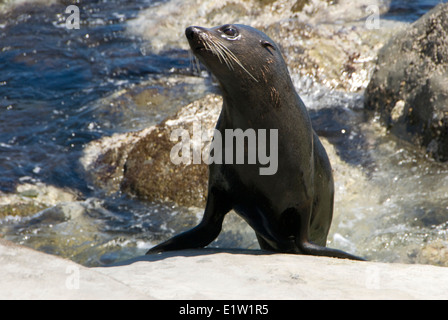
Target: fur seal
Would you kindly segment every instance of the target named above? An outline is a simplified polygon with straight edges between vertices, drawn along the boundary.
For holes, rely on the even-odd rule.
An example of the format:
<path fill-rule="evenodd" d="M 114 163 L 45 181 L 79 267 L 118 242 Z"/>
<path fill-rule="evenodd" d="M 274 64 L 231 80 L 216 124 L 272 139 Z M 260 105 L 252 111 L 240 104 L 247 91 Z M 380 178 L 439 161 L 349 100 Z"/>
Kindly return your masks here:
<path fill-rule="evenodd" d="M 209 181 L 207 202 L 203 218 L 199 225 L 150 249 L 147 254 L 176 250 L 204 247 L 214 240 L 220 232 L 225 214 L 233 209 L 253 228 L 262 249 L 275 252 L 314 255 L 363 260 L 346 252 L 325 247 L 333 213 L 334 187 L 331 165 L 325 150 L 313 129 L 306 107 L 296 92 L 287 67 L 278 46 L 264 33 L 250 26 L 234 24 L 210 28 L 190 26 L 185 33 L 194 54 L 218 80 L 223 93 L 223 107 L 215 129 L 221 133 L 224 141 L 226 129 L 276 129 L 278 137 L 277 143 L 278 161 L 276 173 L 269 175 L 260 174 L 261 163 L 247 164 L 210 163 L 209 168 Z M 230 151 L 223 147 L 223 154 Z"/>

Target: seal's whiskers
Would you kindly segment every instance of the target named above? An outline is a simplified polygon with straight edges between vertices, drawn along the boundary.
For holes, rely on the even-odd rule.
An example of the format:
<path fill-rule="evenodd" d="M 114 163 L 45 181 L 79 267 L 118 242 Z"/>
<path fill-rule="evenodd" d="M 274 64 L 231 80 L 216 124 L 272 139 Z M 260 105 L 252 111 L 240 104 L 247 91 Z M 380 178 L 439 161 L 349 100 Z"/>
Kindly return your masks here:
<path fill-rule="evenodd" d="M 204 44 L 207 50 L 212 52 L 213 54 L 217 56 L 221 63 L 225 63 L 229 69 L 234 70 L 231 60 L 227 57 L 225 53 L 217 44 L 213 39 L 206 39 L 209 41 L 205 41 Z"/>
<path fill-rule="evenodd" d="M 225 63 L 230 70 L 234 70 L 233 62 L 241 67 L 253 80 L 258 81 L 242 64 L 235 54 L 222 43 L 218 40 L 214 38 L 206 36 L 201 38 L 206 50 L 210 51 L 217 56 L 221 63 Z"/>
<path fill-rule="evenodd" d="M 193 73 L 193 74 L 197 74 L 200 75 L 201 73 L 201 66 L 199 60 L 194 54 L 190 52 L 190 67 Z"/>

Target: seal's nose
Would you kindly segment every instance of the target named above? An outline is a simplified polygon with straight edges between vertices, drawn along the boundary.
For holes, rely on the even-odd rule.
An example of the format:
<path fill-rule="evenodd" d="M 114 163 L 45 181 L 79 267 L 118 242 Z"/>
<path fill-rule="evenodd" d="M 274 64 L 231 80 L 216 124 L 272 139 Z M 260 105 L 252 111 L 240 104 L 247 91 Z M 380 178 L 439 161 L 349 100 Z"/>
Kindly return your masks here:
<path fill-rule="evenodd" d="M 194 35 L 198 33 L 199 31 L 198 27 L 193 26 L 189 26 L 191 27 L 188 27 L 185 31 L 186 36 L 188 40 L 192 40 L 194 39 Z"/>

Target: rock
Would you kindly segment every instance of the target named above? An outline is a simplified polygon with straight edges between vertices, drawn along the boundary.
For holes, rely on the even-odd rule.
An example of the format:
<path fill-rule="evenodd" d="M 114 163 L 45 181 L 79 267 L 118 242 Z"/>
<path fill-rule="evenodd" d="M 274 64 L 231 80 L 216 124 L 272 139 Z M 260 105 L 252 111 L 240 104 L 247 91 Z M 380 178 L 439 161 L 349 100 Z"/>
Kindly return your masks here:
<path fill-rule="evenodd" d="M 213 1 L 195 0 L 171 0 L 145 10 L 137 18 L 130 22 L 128 27 L 130 31 L 143 37 L 148 43 L 152 51 L 161 51 L 175 48 L 190 49 L 183 33 L 188 24 L 210 27 L 230 23 L 248 24 L 265 32 L 277 42 L 281 47 L 292 74 L 309 77 L 313 80 L 330 88 L 351 91 L 365 90 L 375 65 L 376 52 L 390 37 L 400 29 L 401 24 L 397 23 L 395 28 L 370 27 L 369 23 L 372 12 L 369 8 L 374 7 L 378 16 L 388 9 L 387 1 L 375 0 L 363 0 L 354 2 L 347 0 L 332 1 L 324 0 L 299 0 L 294 2 L 286 0 L 267 1 L 253 0 L 236 1 L 232 0 Z M 154 20 L 154 16 L 160 17 Z M 163 20 L 162 24 L 157 22 Z"/>
<path fill-rule="evenodd" d="M 89 143 L 84 150 L 83 155 L 80 161 L 85 171 L 88 178 L 93 185 L 100 188 L 110 194 L 114 193 L 120 190 L 120 185 L 123 178 L 123 173 L 128 154 L 135 144 L 138 141 L 154 130 L 154 125 L 148 128 L 137 132 L 119 133 Z"/>
<path fill-rule="evenodd" d="M 274 299 L 290 300 L 313 299 L 448 299 L 448 269 L 434 266 L 390 264 L 354 261 L 311 256 L 279 254 L 267 254 L 260 251 L 233 251 L 205 249 L 174 252 L 153 256 L 144 256 L 125 262 L 114 267 L 96 269 L 158 299 L 208 299 L 265 300 Z"/>
<path fill-rule="evenodd" d="M 388 1 L 376 0 L 361 0 L 354 3 L 349 0 L 298 0 L 294 2 L 287 0 L 272 0 L 268 1 L 252 0 L 239 1 L 235 0 L 206 1 L 202 0 L 171 0 L 151 7 L 142 12 L 139 16 L 129 22 L 128 29 L 134 33 L 139 34 L 147 40 L 154 51 L 162 51 L 173 47 L 189 48 L 187 41 L 179 43 L 179 39 L 184 38 L 184 31 L 188 23 L 210 27 L 230 23 L 248 24 L 261 29 L 278 22 L 289 19 L 296 19 L 301 21 L 305 24 L 311 24 L 315 25 L 340 21 L 357 21 L 367 17 L 372 13 L 368 8 L 373 6 L 377 8 L 378 13 L 385 13 L 388 8 Z M 159 21 L 163 21 L 162 25 Z"/>
<path fill-rule="evenodd" d="M 0 289 L 0 299 L 32 300 L 93 299 L 151 299 L 150 295 L 144 294 L 115 279 L 93 269 L 86 268 L 71 261 L 55 256 L 46 254 L 0 239 L 0 271 L 2 275 L 2 285 Z"/>
<path fill-rule="evenodd" d="M 205 141 L 210 141 L 212 134 L 211 130 L 215 127 L 222 105 L 222 97 L 211 94 L 182 108 L 173 118 L 164 121 L 158 125 L 147 135 L 138 141 L 128 155 L 124 168 L 123 180 L 120 188 L 125 192 L 146 200 L 154 200 L 159 199 L 173 201 L 180 205 L 204 207 L 207 193 L 208 171 L 207 165 L 202 160 L 208 149 L 208 143 L 202 143 L 202 132 L 209 132 Z M 174 147 L 180 145 L 186 136 L 171 135 L 176 133 L 176 129 L 184 132 L 189 140 L 185 142 L 189 154 L 182 154 L 186 162 L 176 164 L 174 157 L 178 158 L 179 150 Z M 200 152 L 196 160 L 193 154 L 196 148 Z"/>
<path fill-rule="evenodd" d="M 424 264 L 441 265 L 439 266 L 448 267 L 448 243 L 445 241 L 437 240 L 431 243 L 427 244 L 426 243 L 418 255 L 418 262 Z"/>
<path fill-rule="evenodd" d="M 2 193 L 0 190 L 0 218 L 7 216 L 30 216 L 44 209 L 55 205 L 62 202 L 67 202 L 74 201 L 78 198 L 76 192 L 72 190 L 59 188 L 39 182 L 25 182 L 16 187 L 16 192 L 12 194 Z"/>
<path fill-rule="evenodd" d="M 0 289 L 0 299 L 60 299 L 188 299 L 275 300 L 322 299 L 448 299 L 448 268 L 420 265 L 387 264 L 372 262 L 363 262 L 310 256 L 279 254 L 269 254 L 256 250 L 226 250 L 212 249 L 190 250 L 138 257 L 109 267 L 95 268 L 87 268 L 65 259 L 35 251 L 0 239 L 0 271 L 2 275 L 2 285 Z"/>
<path fill-rule="evenodd" d="M 427 154 L 439 161 L 448 161 L 448 20 L 448 4 L 440 4 L 404 31 L 398 34 L 380 51 L 376 68 L 371 81 L 366 90 L 366 108 L 376 111 L 385 125 L 396 135 L 426 149 Z"/>
<path fill-rule="evenodd" d="M 0 13 L 3 12 L 7 12 L 13 9 L 15 9 L 25 4 L 26 3 L 31 3 L 35 5 L 49 5 L 54 4 L 58 2 L 58 0 L 5 0 L 0 3 Z"/>
<path fill-rule="evenodd" d="M 153 201 L 159 200 L 176 202 L 178 205 L 204 207 L 207 193 L 208 175 L 208 168 L 201 158 L 199 163 L 193 163 L 193 144 L 201 141 L 196 141 L 193 130 L 195 125 L 200 125 L 202 131 L 211 133 L 210 130 L 214 129 L 221 109 L 222 98 L 214 94 L 210 94 L 205 97 L 185 106 L 175 115 L 156 125 L 138 132 L 119 134 L 92 142 L 85 150 L 82 162 L 86 171 L 90 174 L 92 182 L 97 186 L 112 192 L 120 190 L 139 199 Z M 184 163 L 176 164 L 171 160 L 171 150 L 183 140 L 176 135 L 171 141 L 171 134 L 179 129 L 184 131 L 191 139 L 190 155 L 186 155 L 191 162 L 188 166 Z M 201 156 L 205 154 L 208 149 L 207 140 L 210 140 L 211 135 L 200 145 Z"/>
<path fill-rule="evenodd" d="M 87 266 L 94 266 L 107 264 L 108 258 L 122 248 L 121 244 L 125 241 L 125 237 L 121 237 L 111 234 L 104 219 L 109 213 L 103 205 L 103 201 L 95 198 L 90 198 L 84 201 L 71 201 L 58 203 L 23 219 L 8 217 L 4 219 L 0 225 L 0 238 L 4 238 L 14 242 L 19 243 L 37 250 L 67 258 Z M 98 220 L 99 211 L 103 218 Z M 132 248 L 128 248 L 131 253 Z"/>

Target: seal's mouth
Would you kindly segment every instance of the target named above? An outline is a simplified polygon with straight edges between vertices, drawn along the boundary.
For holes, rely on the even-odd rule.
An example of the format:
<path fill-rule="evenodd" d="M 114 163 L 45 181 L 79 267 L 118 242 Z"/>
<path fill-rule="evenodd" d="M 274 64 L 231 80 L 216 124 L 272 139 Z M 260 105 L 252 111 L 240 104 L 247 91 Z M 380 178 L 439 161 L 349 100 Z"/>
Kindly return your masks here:
<path fill-rule="evenodd" d="M 204 31 L 199 27 L 190 27 L 186 29 L 185 33 L 188 40 L 191 48 L 194 53 L 204 52 L 207 51 L 207 47 L 203 40 L 200 34 Z"/>
<path fill-rule="evenodd" d="M 206 49 L 206 48 L 202 43 L 200 44 L 196 45 L 198 46 L 193 47 L 193 51 L 198 52 L 207 50 Z"/>

